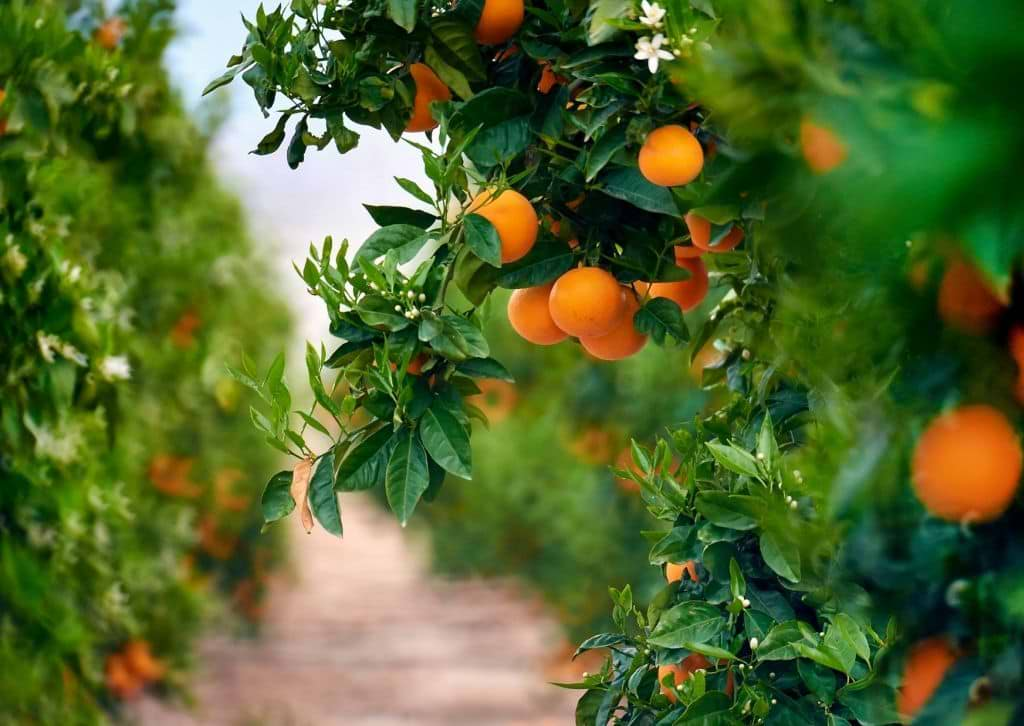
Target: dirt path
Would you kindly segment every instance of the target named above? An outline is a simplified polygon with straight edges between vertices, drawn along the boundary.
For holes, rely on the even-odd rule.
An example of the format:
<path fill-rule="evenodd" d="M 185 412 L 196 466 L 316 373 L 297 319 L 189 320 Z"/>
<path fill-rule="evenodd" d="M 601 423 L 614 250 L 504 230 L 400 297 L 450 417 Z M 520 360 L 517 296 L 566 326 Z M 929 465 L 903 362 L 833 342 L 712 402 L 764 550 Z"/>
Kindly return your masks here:
<path fill-rule="evenodd" d="M 138 705 L 137 721 L 148 726 L 294 725 L 385 726 L 411 724 L 427 726 L 552 726 L 571 723 L 576 694 L 546 684 L 545 664 L 559 638 L 557 629 L 538 605 L 510 586 L 489 582 L 451 583 L 431 577 L 411 541 L 394 522 L 371 501 L 350 496 L 344 499 L 346 536 L 342 542 L 322 533 L 292 535 L 295 575 L 273 583 L 263 637 L 254 641 L 215 637 L 202 646 L 201 669 L 193 683 L 198 705 L 191 714 L 150 701 Z"/>

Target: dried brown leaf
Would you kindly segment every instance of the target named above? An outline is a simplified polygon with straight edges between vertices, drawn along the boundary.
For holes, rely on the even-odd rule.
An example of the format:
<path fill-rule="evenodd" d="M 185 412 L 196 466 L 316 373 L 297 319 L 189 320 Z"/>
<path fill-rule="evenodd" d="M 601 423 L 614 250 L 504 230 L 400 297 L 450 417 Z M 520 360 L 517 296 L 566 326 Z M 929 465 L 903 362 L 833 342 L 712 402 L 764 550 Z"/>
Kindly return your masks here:
<path fill-rule="evenodd" d="M 311 476 L 313 463 L 313 459 L 305 459 L 297 464 L 293 470 L 293 474 L 290 493 L 295 503 L 299 506 L 302 525 L 308 534 L 313 530 L 314 522 L 308 499 L 308 492 Z"/>

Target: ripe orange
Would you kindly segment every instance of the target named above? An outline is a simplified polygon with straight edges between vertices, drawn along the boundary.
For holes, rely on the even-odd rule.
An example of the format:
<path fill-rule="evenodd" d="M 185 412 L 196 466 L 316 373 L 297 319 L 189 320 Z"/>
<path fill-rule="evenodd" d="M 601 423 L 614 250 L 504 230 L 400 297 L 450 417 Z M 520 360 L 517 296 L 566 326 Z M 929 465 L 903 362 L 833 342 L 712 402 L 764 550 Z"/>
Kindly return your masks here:
<path fill-rule="evenodd" d="M 581 460 L 592 465 L 608 464 L 614 455 L 614 448 L 616 436 L 611 431 L 596 425 L 590 425 L 582 430 L 570 443 L 569 450 Z"/>
<path fill-rule="evenodd" d="M 196 498 L 202 494 L 202 489 L 190 480 L 190 475 L 194 462 L 191 458 L 160 454 L 153 457 L 149 465 L 147 475 L 154 487 L 159 491 L 170 496 L 185 498 Z"/>
<path fill-rule="evenodd" d="M 489 220 L 496 228 L 501 241 L 501 263 L 509 263 L 521 259 L 531 250 L 537 238 L 539 221 L 533 206 L 525 196 L 511 189 L 507 189 L 492 198 L 493 190 L 484 190 L 473 199 L 467 210 L 468 213 L 475 213 Z"/>
<path fill-rule="evenodd" d="M 549 305 L 550 294 L 554 284 L 550 284 L 515 290 L 510 297 L 507 310 L 509 322 L 515 331 L 524 339 L 537 345 L 553 345 L 567 338 L 567 334 L 557 326 L 551 316 Z"/>
<path fill-rule="evenodd" d="M 1011 503 L 1017 490 L 1024 460 L 1018 434 L 1001 412 L 987 405 L 969 405 L 953 410 L 934 419 L 918 440 L 912 459 L 912 480 L 916 496 L 933 515 L 954 522 L 967 520 L 984 522 L 998 518 Z"/>
<path fill-rule="evenodd" d="M 742 228 L 734 224 L 732 228 L 716 245 L 711 245 L 711 224 L 707 219 L 692 213 L 688 213 L 683 217 L 691 236 L 693 246 L 703 251 L 718 253 L 730 251 L 740 244 L 745 236 Z"/>
<path fill-rule="evenodd" d="M 845 145 L 834 132 L 805 118 L 800 125 L 800 144 L 803 157 L 812 171 L 818 174 L 825 174 L 840 166 L 847 158 L 848 151 Z"/>
<path fill-rule="evenodd" d="M 674 254 L 677 265 L 681 265 L 683 260 L 688 259 L 699 258 L 704 254 L 705 250 L 701 248 L 691 245 L 676 245 L 674 248 Z"/>
<path fill-rule="evenodd" d="M 126 660 L 121 653 L 113 653 L 107 657 L 105 665 L 105 680 L 108 690 L 115 696 L 122 699 L 128 699 L 137 695 L 144 685 L 136 675 L 128 668 Z"/>
<path fill-rule="evenodd" d="M 641 307 L 634 293 L 626 287 L 623 291 L 624 301 L 624 308 L 617 323 L 611 330 L 603 335 L 593 337 L 589 336 L 580 336 L 579 340 L 584 349 L 593 356 L 603 361 L 615 361 L 625 359 L 639 352 L 647 344 L 647 336 L 636 330 L 633 320 L 635 314 Z"/>
<path fill-rule="evenodd" d="M 199 540 L 202 548 L 209 556 L 219 560 L 227 560 L 233 555 L 238 543 L 238 537 L 228 534 L 221 534 L 218 530 L 216 521 L 212 516 L 208 515 L 202 518 L 199 523 Z"/>
<path fill-rule="evenodd" d="M 903 681 L 898 698 L 898 711 L 903 716 L 911 718 L 928 702 L 941 683 L 947 671 L 957 661 L 957 656 L 946 639 L 942 637 L 934 637 L 917 643 L 910 650 L 904 668 Z"/>
<path fill-rule="evenodd" d="M 690 374 L 693 380 L 698 383 L 702 382 L 703 372 L 707 368 L 712 368 L 721 365 L 727 357 L 725 352 L 721 351 L 714 346 L 713 341 L 708 341 L 694 357 L 690 367 Z"/>
<path fill-rule="evenodd" d="M 247 494 L 237 494 L 234 490 L 235 484 L 245 478 L 245 474 L 239 469 L 231 467 L 218 470 L 214 478 L 214 488 L 217 505 L 223 509 L 231 511 L 242 512 L 248 508 L 251 500 Z"/>
<path fill-rule="evenodd" d="M 701 172 L 704 161 L 703 149 L 697 139 L 688 129 L 678 125 L 667 125 L 654 130 L 648 134 L 640 150 L 638 159 L 640 171 L 647 180 L 656 185 L 669 187 L 687 184 L 697 178 Z"/>
<path fill-rule="evenodd" d="M 515 408 L 519 396 L 515 385 L 506 381 L 495 379 L 485 379 L 478 382 L 480 393 L 471 397 L 470 402 L 480 408 L 492 424 L 500 423 L 509 417 Z"/>
<path fill-rule="evenodd" d="M 422 63 L 415 63 L 410 66 L 409 70 L 415 84 L 415 95 L 412 115 L 406 126 L 406 132 L 424 132 L 437 127 L 438 123 L 431 115 L 430 103 L 437 101 L 447 101 L 451 99 L 451 91 L 429 67 Z"/>
<path fill-rule="evenodd" d="M 192 347 L 195 343 L 195 333 L 201 326 L 201 320 L 196 311 L 190 309 L 185 311 L 173 326 L 169 334 L 172 343 L 178 348 L 185 349 Z"/>
<path fill-rule="evenodd" d="M 123 656 L 126 667 L 139 679 L 143 681 L 155 681 L 161 679 L 165 673 L 165 666 L 151 654 L 149 643 L 142 640 L 133 640 L 126 644 L 123 650 Z"/>
<path fill-rule="evenodd" d="M 559 328 L 571 335 L 579 337 L 598 337 L 609 333 L 618 323 L 625 309 L 625 291 L 610 273 L 598 267 L 583 267 L 568 271 L 555 282 L 550 295 L 549 306 L 552 319 Z"/>
<path fill-rule="evenodd" d="M 993 326 L 1004 307 L 1002 303 L 992 292 L 982 277 L 974 267 L 960 260 L 954 260 L 947 266 L 941 282 L 938 297 L 938 310 L 941 318 L 949 325 L 968 333 L 981 334 L 988 332 Z"/>
<path fill-rule="evenodd" d="M 119 17 L 112 17 L 102 23 L 95 32 L 94 39 L 99 46 L 109 51 L 113 51 L 119 46 L 127 28 L 127 24 L 125 20 Z"/>
<path fill-rule="evenodd" d="M 698 258 L 685 258 L 679 261 L 679 266 L 688 270 L 692 276 L 688 280 L 650 283 L 642 282 L 636 283 L 637 292 L 641 295 L 645 295 L 649 293 L 650 297 L 658 297 L 672 300 L 677 303 L 684 312 L 694 309 L 703 301 L 707 294 L 709 288 L 708 273 L 702 260 Z"/>
<path fill-rule="evenodd" d="M 700 582 L 696 567 L 695 561 L 690 560 L 682 564 L 672 563 L 667 563 L 665 567 L 665 575 L 666 581 L 670 583 L 681 581 L 685 572 L 689 577 L 689 579 L 696 583 Z"/>
<path fill-rule="evenodd" d="M 693 653 L 678 664 L 660 666 L 658 670 L 658 681 L 661 686 L 661 691 L 671 702 L 675 703 L 678 697 L 674 687 L 670 688 L 662 684 L 665 677 L 671 674 L 672 678 L 669 685 L 678 686 L 688 680 L 694 671 L 710 668 L 711 664 L 702 654 Z"/>
<path fill-rule="evenodd" d="M 474 33 L 475 39 L 480 43 L 486 45 L 496 45 L 504 42 L 513 36 L 523 23 L 525 11 L 523 0 L 485 0 L 482 12 Z"/>

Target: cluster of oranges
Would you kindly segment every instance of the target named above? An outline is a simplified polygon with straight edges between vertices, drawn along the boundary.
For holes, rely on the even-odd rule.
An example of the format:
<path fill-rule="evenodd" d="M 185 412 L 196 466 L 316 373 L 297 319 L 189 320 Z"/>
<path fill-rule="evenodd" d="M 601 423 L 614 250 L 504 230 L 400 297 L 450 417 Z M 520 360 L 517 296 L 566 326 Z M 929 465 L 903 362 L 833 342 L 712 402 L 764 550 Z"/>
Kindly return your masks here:
<path fill-rule="evenodd" d="M 152 655 L 149 644 L 142 640 L 132 640 L 124 645 L 119 651 L 108 655 L 105 666 L 105 673 L 107 688 L 116 698 L 127 699 L 134 697 L 146 686 L 163 678 L 166 671 L 165 666 Z"/>

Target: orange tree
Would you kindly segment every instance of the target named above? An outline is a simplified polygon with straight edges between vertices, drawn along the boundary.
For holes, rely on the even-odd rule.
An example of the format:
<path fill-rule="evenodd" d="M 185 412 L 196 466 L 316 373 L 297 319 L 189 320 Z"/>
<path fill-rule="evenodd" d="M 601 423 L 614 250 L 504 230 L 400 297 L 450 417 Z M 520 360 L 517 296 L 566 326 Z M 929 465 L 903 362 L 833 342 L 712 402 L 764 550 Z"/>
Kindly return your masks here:
<path fill-rule="evenodd" d="M 839 724 L 1014 722 L 1022 667 L 1014 499 L 1021 461 L 1015 396 L 1020 380 L 1009 351 L 1021 352 L 1011 283 L 1021 251 L 1021 105 L 1005 72 L 1024 56 L 1011 30 L 1021 21 L 1021 8 L 1007 1 L 813 3 L 796 0 L 550 3 L 465 2 L 445 8 L 407 0 L 315 4 L 296 0 L 289 11 L 259 12 L 242 51 L 214 87 L 241 74 L 266 112 L 283 100 L 277 125 L 256 150 L 270 154 L 288 138 L 288 162 L 297 167 L 309 147 L 352 148 L 358 124 L 382 127 L 398 140 L 422 107 L 421 84 L 409 66 L 423 62 L 452 94 L 422 83 L 443 150 L 420 144 L 432 191 L 399 181 L 425 208 L 367 207 L 381 226 L 349 259 L 325 244 L 301 271 L 311 291 L 325 300 L 340 347 L 307 355 L 311 385 L 341 430 L 327 452 L 313 452 L 289 423 L 286 399 L 245 370 L 237 375 L 264 395 L 274 412 L 260 421 L 273 444 L 297 454 L 302 464 L 271 479 L 263 498 L 268 521 L 298 507 L 340 533 L 335 492 L 380 486 L 403 523 L 421 497 L 432 498 L 447 474 L 469 478 L 468 421 L 475 378 L 506 377 L 476 323 L 476 309 L 496 286 L 525 290 L 509 311 L 513 327 L 534 344 L 555 344 L 572 335 L 593 355 L 620 359 L 648 342 L 688 341 L 694 355 L 712 338 L 730 354 L 707 384 L 720 390 L 714 408 L 634 457 L 635 479 L 652 514 L 672 526 L 650 553 L 673 582 L 642 608 L 629 588 L 613 590 L 615 630 L 589 638 L 581 648 L 609 650 L 606 666 L 583 680 L 577 722 Z M 710 282 L 728 291 L 711 314 L 685 320 L 682 308 Z M 327 368 L 337 400 L 322 383 Z"/>
<path fill-rule="evenodd" d="M 123 701 L 148 688 L 167 695 L 182 690 L 203 616 L 232 601 L 246 618 L 257 619 L 264 576 L 275 559 L 275 539 L 259 539 L 262 517 L 244 482 L 271 465 L 275 452 L 240 453 L 261 440 L 236 414 L 240 389 L 222 369 L 245 338 L 254 356 L 282 345 L 287 316 L 264 291 L 263 274 L 251 254 L 237 202 L 217 184 L 205 161 L 206 137 L 185 116 L 160 62 L 173 33 L 169 2 L 142 0 L 122 5 L 123 19 L 107 18 L 95 3 L 17 2 L 0 4 L 0 313 L 0 718 L 3 723 L 99 723 Z M 265 313 L 257 323 L 247 311 L 256 300 Z"/>

